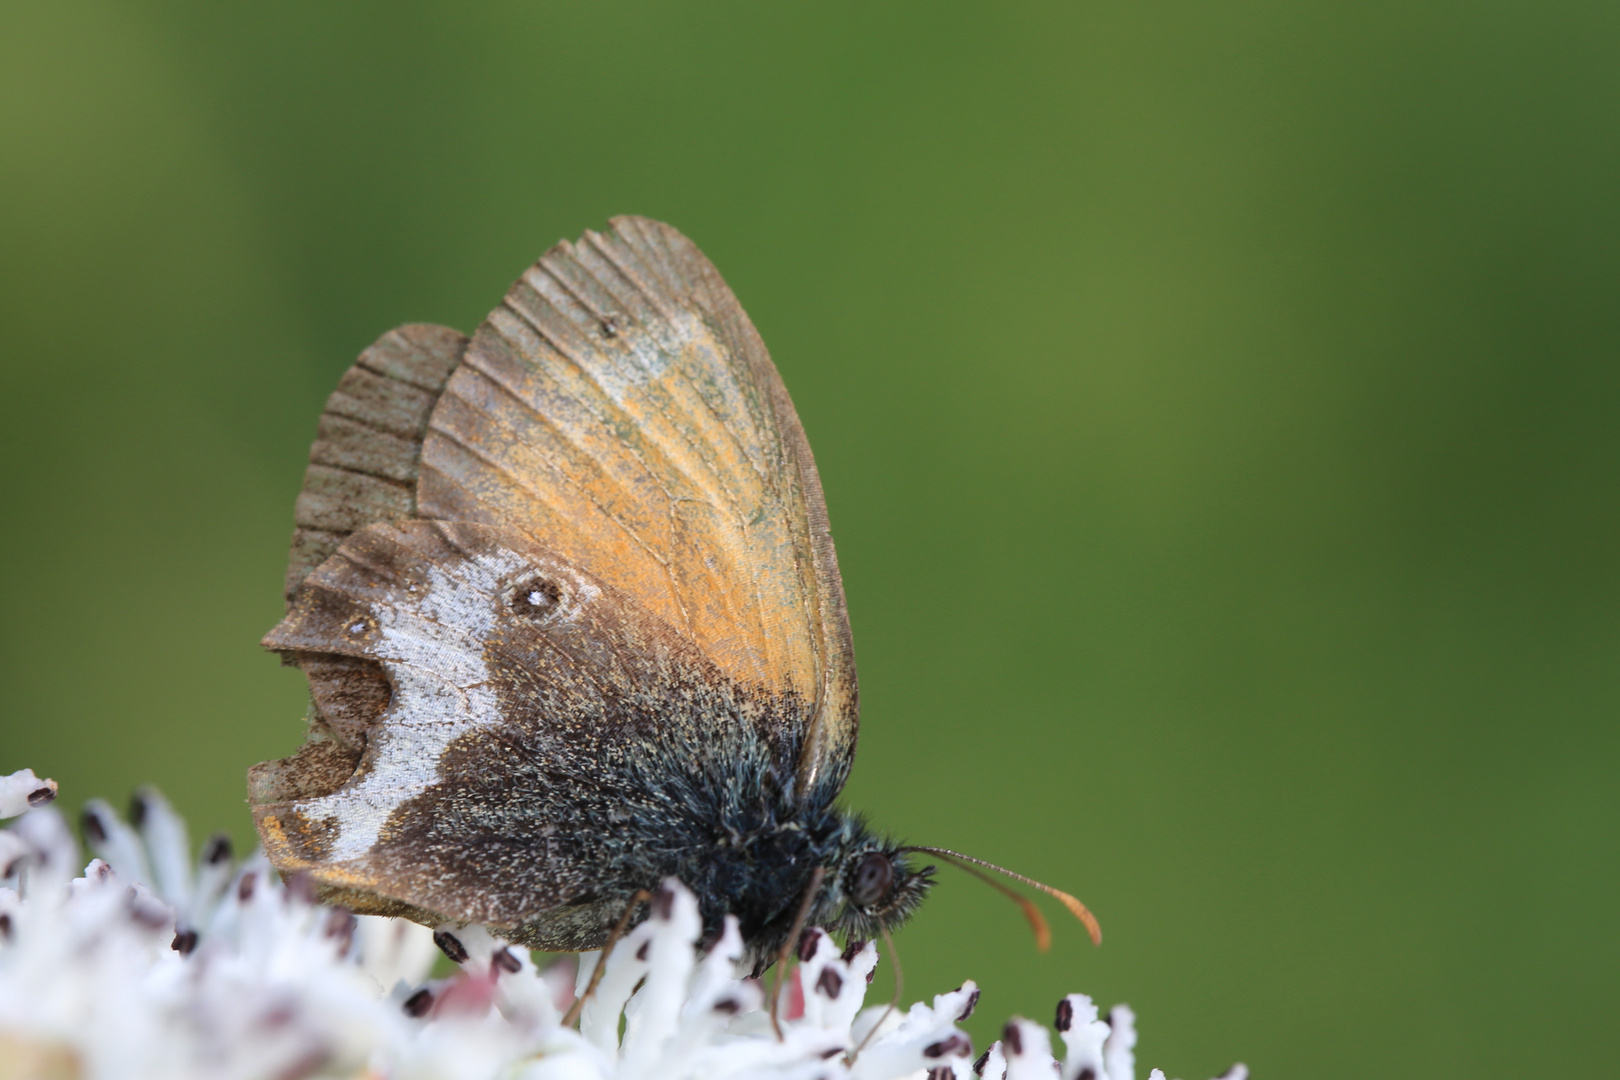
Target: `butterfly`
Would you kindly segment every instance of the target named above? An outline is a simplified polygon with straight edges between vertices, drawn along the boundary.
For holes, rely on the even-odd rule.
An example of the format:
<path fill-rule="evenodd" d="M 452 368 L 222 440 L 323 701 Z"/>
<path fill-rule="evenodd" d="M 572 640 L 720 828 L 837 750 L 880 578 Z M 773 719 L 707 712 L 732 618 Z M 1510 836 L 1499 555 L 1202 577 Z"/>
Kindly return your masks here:
<path fill-rule="evenodd" d="M 324 409 L 299 498 L 286 582 L 287 615 L 262 642 L 306 674 L 311 695 L 307 740 L 294 755 L 250 770 L 250 804 L 266 853 L 280 872 L 308 874 L 325 899 L 364 913 L 483 925 L 519 944 L 555 952 L 600 948 L 639 893 L 675 876 L 697 895 L 709 935 L 734 914 L 757 968 L 778 954 L 804 921 L 865 939 L 901 922 L 926 894 L 934 867 L 913 867 L 906 849 L 837 804 L 856 746 L 858 692 L 849 623 L 821 485 L 800 420 L 758 333 L 710 261 L 670 225 L 622 216 L 606 232 L 559 244 L 528 268 L 470 339 L 443 327 L 410 324 L 385 334 L 345 373 Z"/>

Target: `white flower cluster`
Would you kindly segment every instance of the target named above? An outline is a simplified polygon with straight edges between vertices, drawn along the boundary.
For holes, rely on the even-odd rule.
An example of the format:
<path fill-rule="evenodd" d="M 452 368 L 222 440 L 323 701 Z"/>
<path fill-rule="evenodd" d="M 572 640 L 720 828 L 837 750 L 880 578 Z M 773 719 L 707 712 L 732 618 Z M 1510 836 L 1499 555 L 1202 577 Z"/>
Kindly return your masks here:
<path fill-rule="evenodd" d="M 80 849 L 51 801 L 56 786 L 26 771 L 0 778 L 0 816 L 23 816 L 0 836 L 0 1080 L 603 1080 L 607 1078 L 839 1080 L 1134 1080 L 1134 1017 L 1121 1005 L 1102 1021 L 1089 998 L 1072 994 L 1057 1009 L 1063 1059 L 1055 1062 L 1046 1027 L 1016 1018 L 977 1060 L 960 1023 L 980 996 L 972 983 L 903 1012 L 862 1004 L 879 955 L 871 943 L 841 951 L 818 930 L 802 938 L 778 1037 L 758 982 L 738 977 L 743 944 L 733 920 L 716 943 L 700 953 L 701 922 L 694 896 L 671 880 L 653 897 L 650 916 L 618 943 L 575 1028 L 562 1026 L 563 1012 L 588 983 L 598 953 L 536 969 L 527 950 L 507 945 L 476 926 L 427 929 L 399 920 L 360 917 L 315 903 L 306 882 L 280 882 L 260 854 L 237 865 L 223 836 L 210 841 L 193 864 L 184 823 L 155 791 L 138 794 L 129 824 L 100 801 L 86 807 L 85 832 L 97 855 L 77 878 Z M 441 949 L 460 967 L 449 979 L 427 978 Z M 1247 1071 L 1236 1065 L 1226 1078 L 1243 1080 Z"/>

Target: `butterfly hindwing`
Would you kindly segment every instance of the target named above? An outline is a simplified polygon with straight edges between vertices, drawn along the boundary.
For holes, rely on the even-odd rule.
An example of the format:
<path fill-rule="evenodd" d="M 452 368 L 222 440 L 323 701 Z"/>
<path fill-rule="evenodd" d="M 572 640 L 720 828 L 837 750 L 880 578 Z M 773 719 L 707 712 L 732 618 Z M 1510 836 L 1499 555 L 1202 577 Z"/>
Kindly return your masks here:
<path fill-rule="evenodd" d="M 442 916 L 508 928 L 529 927 L 529 939 L 557 948 L 583 947 L 563 933 L 574 924 L 568 913 L 608 896 L 628 896 L 636 884 L 590 843 L 608 821 L 647 814 L 657 800 L 662 820 L 701 829 L 710 813 L 672 814 L 668 793 L 629 778 L 638 757 L 653 751 L 691 771 L 752 756 L 768 771 L 774 757 L 789 772 L 797 744 L 784 718 L 770 714 L 655 614 L 510 527 L 425 521 L 373 525 L 353 536 L 306 581 L 292 610 L 265 643 L 284 652 L 334 655 L 379 665 L 392 691 L 387 708 L 366 728 L 351 735 L 365 747 L 353 774 L 328 791 L 308 784 L 296 798 L 256 805 L 256 821 L 278 868 L 307 871 L 324 886 L 398 900 Z"/>

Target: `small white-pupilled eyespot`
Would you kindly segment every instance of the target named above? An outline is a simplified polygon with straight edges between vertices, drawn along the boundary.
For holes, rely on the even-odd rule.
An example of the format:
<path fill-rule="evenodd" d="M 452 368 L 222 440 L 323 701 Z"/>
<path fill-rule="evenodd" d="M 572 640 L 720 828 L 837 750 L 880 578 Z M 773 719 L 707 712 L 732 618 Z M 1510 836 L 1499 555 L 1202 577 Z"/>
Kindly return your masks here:
<path fill-rule="evenodd" d="M 1134 1014 L 1117 1005 L 1103 1021 L 1089 998 L 1072 994 L 1059 1004 L 1055 1023 L 1066 1050 L 1059 1065 L 1046 1027 L 1016 1018 L 977 1060 L 970 1037 L 957 1026 L 981 999 L 973 982 L 900 1011 L 864 1001 L 879 956 L 873 943 L 839 944 L 818 928 L 797 941 L 794 1007 L 783 1011 L 780 1038 L 773 1031 L 758 982 L 740 977 L 745 947 L 735 918 L 707 941 L 695 897 L 677 881 L 665 881 L 654 893 L 645 919 L 614 949 L 577 1030 L 560 1026 L 565 1011 L 590 978 L 598 954 L 537 968 L 528 951 L 473 925 L 447 924 L 434 930 L 399 920 L 366 917 L 318 904 L 307 879 L 282 882 L 259 853 L 236 865 L 224 838 L 210 840 L 193 863 L 183 823 L 157 792 L 146 789 L 136 801 L 137 829 L 99 800 L 86 807 L 85 835 L 103 856 L 86 864 L 61 814 L 51 805 L 32 809 L 0 834 L 0 977 L 0 1025 L 7 1050 L 76 1063 L 70 1074 L 83 1080 L 213 1080 L 217 1077 L 365 1076 L 375 1080 L 714 1080 L 797 1077 L 836 1080 L 961 1080 L 972 1073 L 995 1080 L 1134 1080 Z M 460 966 L 448 979 L 428 979 L 440 951 Z M 1237 1064 L 1219 1080 L 1247 1080 L 1247 1068 Z"/>
<path fill-rule="evenodd" d="M 540 619 L 550 615 L 558 610 L 564 598 L 564 590 L 558 582 L 544 575 L 526 577 L 511 588 L 509 606 L 514 615 L 527 619 Z"/>

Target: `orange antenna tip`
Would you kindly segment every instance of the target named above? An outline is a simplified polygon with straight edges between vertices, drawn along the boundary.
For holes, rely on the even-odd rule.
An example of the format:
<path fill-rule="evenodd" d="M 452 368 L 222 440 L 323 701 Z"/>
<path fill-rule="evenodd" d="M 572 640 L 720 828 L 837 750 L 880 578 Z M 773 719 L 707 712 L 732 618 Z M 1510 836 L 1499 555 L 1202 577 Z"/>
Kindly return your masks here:
<path fill-rule="evenodd" d="M 1045 919 L 1030 900 L 975 868 L 981 866 L 1038 889 L 1059 900 L 1085 927 L 1094 945 L 1101 946 L 1101 931 L 1099 923 L 1086 906 L 1070 894 L 990 862 L 947 849 L 923 846 L 909 846 L 901 850 L 924 852 L 943 858 L 995 888 L 1018 903 L 1032 927 L 1038 949 L 1043 952 L 1049 950 L 1051 939 L 1050 929 Z"/>
<path fill-rule="evenodd" d="M 1049 925 L 1034 903 L 1025 897 L 1016 896 L 1021 908 L 1033 931 L 1038 951 L 1045 953 L 1050 950 L 1051 942 L 1051 933 Z"/>
<path fill-rule="evenodd" d="M 1085 905 L 1072 895 L 1053 889 L 1052 894 L 1062 902 L 1086 928 L 1094 946 L 1100 946 L 1102 938 L 1100 925 L 1094 916 Z"/>

